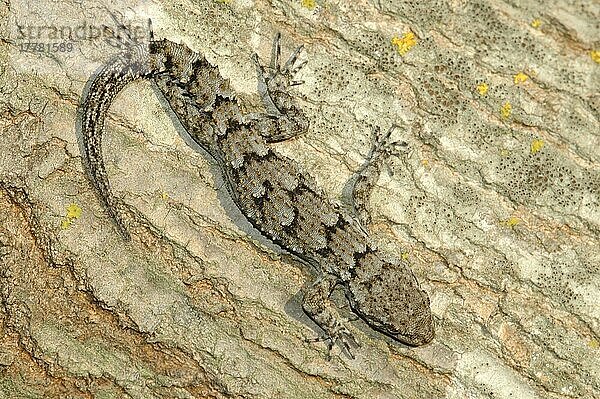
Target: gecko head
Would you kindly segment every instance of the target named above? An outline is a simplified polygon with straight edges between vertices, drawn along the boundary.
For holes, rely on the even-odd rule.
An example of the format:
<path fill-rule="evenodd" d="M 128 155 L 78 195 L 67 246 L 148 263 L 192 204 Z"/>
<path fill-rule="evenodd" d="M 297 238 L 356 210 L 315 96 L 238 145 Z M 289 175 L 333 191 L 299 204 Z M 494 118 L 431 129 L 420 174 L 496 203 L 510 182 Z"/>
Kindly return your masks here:
<path fill-rule="evenodd" d="M 408 266 L 402 262 L 389 262 L 374 258 L 370 260 L 369 265 L 360 265 L 357 269 L 356 277 L 349 281 L 347 294 L 352 308 L 372 328 L 396 340 L 408 345 L 417 346 L 429 343 L 434 337 L 434 330 L 429 298 L 426 292 L 421 289 L 416 279 Z"/>

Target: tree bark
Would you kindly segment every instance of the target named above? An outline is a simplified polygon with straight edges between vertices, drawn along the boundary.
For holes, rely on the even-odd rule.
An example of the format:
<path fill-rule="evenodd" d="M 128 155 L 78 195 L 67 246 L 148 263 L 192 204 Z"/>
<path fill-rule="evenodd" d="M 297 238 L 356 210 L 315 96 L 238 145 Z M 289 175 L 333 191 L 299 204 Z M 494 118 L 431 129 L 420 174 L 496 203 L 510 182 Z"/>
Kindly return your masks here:
<path fill-rule="evenodd" d="M 108 7 L 137 35 L 147 34 L 146 18 L 151 18 L 155 37 L 183 42 L 204 55 L 230 79 L 248 112 L 260 109 L 252 53 L 268 60 L 274 32 L 282 32 L 284 56 L 303 43 L 306 63 L 296 94 L 312 125 L 303 137 L 275 145 L 276 150 L 294 159 L 317 180 L 329 196 L 343 202 L 348 180 L 360 167 L 369 150 L 371 128 L 398 125 L 393 137 L 408 142 L 408 150 L 390 158 L 369 203 L 375 237 L 384 249 L 407 260 L 432 301 L 437 336 L 431 344 L 416 348 L 405 347 L 373 331 L 362 320 L 349 323 L 361 344 L 352 360 L 335 345 L 329 361 L 325 344 L 306 342 L 321 333 L 301 311 L 299 291 L 315 277 L 312 271 L 277 250 L 254 232 L 228 199 L 211 160 L 195 148 L 165 110 L 148 81 L 131 84 L 113 104 L 104 139 L 104 158 L 114 192 L 150 223 L 125 242 L 88 181 L 80 153 L 81 134 L 76 123 L 81 94 L 94 71 L 118 50 L 105 25 L 118 32 L 108 10 L 89 2 L 4 2 L 0 59 L 0 273 L 0 398 L 600 398 L 600 95 L 600 11 L 593 1 L 570 2 L 414 1 L 298 1 L 184 0 L 165 4 L 124 2 Z"/>

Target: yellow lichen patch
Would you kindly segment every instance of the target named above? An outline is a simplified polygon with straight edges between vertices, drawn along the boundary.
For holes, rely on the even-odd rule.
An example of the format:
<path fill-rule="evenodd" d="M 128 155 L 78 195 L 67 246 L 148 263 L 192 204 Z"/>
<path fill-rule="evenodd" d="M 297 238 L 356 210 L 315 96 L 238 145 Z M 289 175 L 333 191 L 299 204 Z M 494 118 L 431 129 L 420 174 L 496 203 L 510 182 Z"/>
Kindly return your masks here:
<path fill-rule="evenodd" d="M 538 152 L 543 148 L 544 144 L 545 144 L 543 140 L 539 139 L 536 139 L 532 141 L 531 146 L 531 154 L 534 154 Z"/>
<path fill-rule="evenodd" d="M 513 227 L 518 225 L 521 221 L 522 220 L 516 217 L 511 217 L 505 221 L 504 222 L 505 225 L 512 228 Z"/>
<path fill-rule="evenodd" d="M 514 84 L 518 84 L 523 83 L 529 78 L 525 73 L 521 72 L 520 72 L 515 75 L 514 76 Z"/>
<path fill-rule="evenodd" d="M 161 192 L 161 195 L 160 195 L 162 199 L 166 201 L 170 198 L 167 192 Z"/>
<path fill-rule="evenodd" d="M 512 104 L 511 106 L 510 102 L 506 101 L 502 106 L 500 110 L 500 113 L 503 118 L 509 118 L 512 112 Z"/>
<path fill-rule="evenodd" d="M 409 253 L 407 252 L 403 252 L 401 255 L 402 260 L 407 260 L 409 256 Z"/>
<path fill-rule="evenodd" d="M 302 7 L 306 8 L 310 10 L 311 10 L 315 9 L 316 5 L 317 5 L 315 0 L 301 0 L 301 3 Z"/>
<path fill-rule="evenodd" d="M 416 45 L 416 35 L 412 32 L 407 32 L 400 38 L 396 36 L 391 41 L 393 45 L 397 46 L 397 50 L 401 55 L 405 55 L 410 49 Z"/>
<path fill-rule="evenodd" d="M 503 157 L 508 157 L 506 156 L 510 155 L 510 151 L 507 149 L 503 149 L 500 151 L 500 155 Z"/>
<path fill-rule="evenodd" d="M 590 52 L 590 57 L 591 57 L 593 61 L 600 64 L 600 50 L 593 50 L 591 51 Z"/>
<path fill-rule="evenodd" d="M 77 204 L 73 203 L 71 203 L 67 208 L 67 212 L 66 217 L 70 219 L 75 219 L 81 216 L 82 212 L 82 208 L 80 208 Z"/>
<path fill-rule="evenodd" d="M 530 24 L 532 27 L 537 29 L 538 28 L 542 25 L 542 21 L 540 19 L 536 18 L 537 19 L 533 19 Z"/>
<path fill-rule="evenodd" d="M 477 86 L 476 88 L 480 95 L 483 96 L 487 94 L 489 88 L 487 84 L 486 83 L 482 83 L 478 85 Z"/>
<path fill-rule="evenodd" d="M 429 160 L 427 159 L 422 159 L 421 162 L 422 165 L 426 167 L 429 166 Z"/>
<path fill-rule="evenodd" d="M 78 218 L 82 215 L 82 208 L 77 205 L 78 204 L 72 203 L 66 208 L 66 213 L 62 221 L 61 222 L 61 228 L 64 229 L 68 229 L 71 225 L 74 220 Z"/>
<path fill-rule="evenodd" d="M 596 340 L 591 340 L 588 344 L 588 346 L 594 349 L 596 349 L 600 348 L 600 343 Z"/>

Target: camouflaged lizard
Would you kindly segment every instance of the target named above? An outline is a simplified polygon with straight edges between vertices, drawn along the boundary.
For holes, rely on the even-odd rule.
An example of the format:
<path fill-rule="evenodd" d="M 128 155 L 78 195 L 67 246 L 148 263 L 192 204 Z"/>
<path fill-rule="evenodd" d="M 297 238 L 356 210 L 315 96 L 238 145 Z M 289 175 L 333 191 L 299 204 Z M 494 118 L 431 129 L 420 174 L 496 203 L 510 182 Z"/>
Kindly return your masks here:
<path fill-rule="evenodd" d="M 269 66 L 262 66 L 253 54 L 259 77 L 259 90 L 266 112 L 258 115 L 244 115 L 228 83 L 206 59 L 183 44 L 151 38 L 149 44 L 139 44 L 113 59 L 94 76 L 82 106 L 81 130 L 83 135 L 84 153 L 91 180 L 124 236 L 128 238 L 131 215 L 128 206 L 112 194 L 103 163 L 101 145 L 105 117 L 114 98 L 127 84 L 137 79 L 147 79 L 154 82 L 183 126 L 194 140 L 217 161 L 229 194 L 249 222 L 266 237 L 307 264 L 312 265 L 317 272 L 317 280 L 304 290 L 303 309 L 312 320 L 324 330 L 325 336 L 316 340 L 328 340 L 328 350 L 338 340 L 351 355 L 349 342 L 356 343 L 330 298 L 335 287 L 341 286 L 352 310 L 372 328 L 408 345 L 417 346 L 430 342 L 435 337 L 428 296 L 421 288 L 406 262 L 392 258 L 377 249 L 360 220 L 366 220 L 365 203 L 379 172 L 379 167 L 390 146 L 389 133 L 376 135 L 372 150 L 353 187 L 356 214 L 348 212 L 335 202 L 328 199 L 312 178 L 301 170 L 296 162 L 275 152 L 268 144 L 293 137 L 307 130 L 307 120 L 289 93 L 290 86 L 301 83 L 292 79 L 303 64 L 297 62 L 302 47 L 297 48 L 285 63 L 280 63 L 280 34 L 275 39 Z"/>

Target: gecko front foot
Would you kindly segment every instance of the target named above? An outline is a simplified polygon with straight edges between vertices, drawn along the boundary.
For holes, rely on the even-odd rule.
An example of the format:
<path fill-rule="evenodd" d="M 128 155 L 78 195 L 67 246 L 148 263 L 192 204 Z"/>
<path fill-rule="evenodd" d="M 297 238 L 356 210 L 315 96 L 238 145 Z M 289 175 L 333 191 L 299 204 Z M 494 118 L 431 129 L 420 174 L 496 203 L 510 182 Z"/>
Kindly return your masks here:
<path fill-rule="evenodd" d="M 393 124 L 386 132 L 382 132 L 379 127 L 375 127 L 373 133 L 373 138 L 374 142 L 372 146 L 371 153 L 369 159 L 370 162 L 377 162 L 386 158 L 386 156 L 399 155 L 402 151 L 395 151 L 400 147 L 406 147 L 407 143 L 403 141 L 391 141 L 391 134 L 395 128 L 400 126 Z"/>
<path fill-rule="evenodd" d="M 356 347 L 360 347 L 361 345 L 347 328 L 341 323 L 340 323 L 328 328 L 323 325 L 319 326 L 323 328 L 326 334 L 319 337 L 307 339 L 306 342 L 322 342 L 327 341 L 327 359 L 331 360 L 331 351 L 335 342 L 339 341 L 350 357 L 350 358 L 355 359 L 354 355 L 352 352 L 350 342 Z"/>
<path fill-rule="evenodd" d="M 406 147 L 407 143 L 400 141 L 391 141 L 391 132 L 398 126 L 392 125 L 388 130 L 383 133 L 379 127 L 374 128 L 372 134 L 372 145 L 367 159 L 357 174 L 358 175 L 351 189 L 352 195 L 352 205 L 356 216 L 360 221 L 362 226 L 366 228 L 370 225 L 371 219 L 367 209 L 368 200 L 371 192 L 375 184 L 379 177 L 384 160 L 390 156 L 399 155 L 398 147 Z"/>
<path fill-rule="evenodd" d="M 318 342 L 327 341 L 328 355 L 328 359 L 330 356 L 330 351 L 335 343 L 339 342 L 353 360 L 355 358 L 351 350 L 351 346 L 360 347 L 360 344 L 348 329 L 329 298 L 336 284 L 336 277 L 327 275 L 320 278 L 310 287 L 306 289 L 304 293 L 303 308 L 306 313 L 324 332 L 323 336 L 306 340 L 309 342 Z"/>

